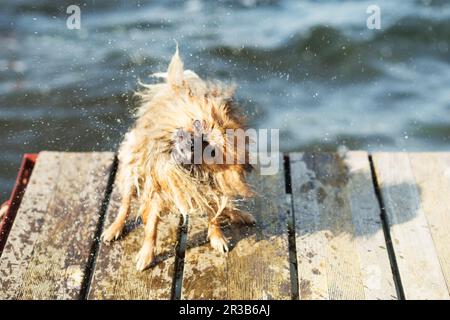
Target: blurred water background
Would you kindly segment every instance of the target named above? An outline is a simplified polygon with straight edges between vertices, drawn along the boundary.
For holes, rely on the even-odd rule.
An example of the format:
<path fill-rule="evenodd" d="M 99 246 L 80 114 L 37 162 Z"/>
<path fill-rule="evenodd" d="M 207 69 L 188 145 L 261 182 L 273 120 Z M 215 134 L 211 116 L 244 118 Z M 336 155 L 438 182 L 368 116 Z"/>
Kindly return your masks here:
<path fill-rule="evenodd" d="M 42 0 L 2 0 L 0 6 L 0 201 L 8 197 L 23 153 L 44 150 L 78 151 L 115 150 L 123 134 L 132 122 L 132 114 L 135 104 L 132 95 L 138 80 L 149 81 L 148 74 L 165 69 L 174 48 L 174 39 L 178 40 L 185 65 L 204 77 L 235 81 L 238 85 L 238 97 L 253 126 L 259 128 L 280 128 L 282 150 L 334 150 L 342 144 L 350 149 L 379 150 L 449 150 L 450 128 L 450 0 L 355 1 L 237 0 L 216 1 L 198 0 L 180 1 L 94 0 L 85 2 Z M 81 7 L 81 30 L 66 29 L 66 7 L 75 3 Z M 381 7 L 381 30 L 368 30 L 366 9 L 371 3 Z"/>

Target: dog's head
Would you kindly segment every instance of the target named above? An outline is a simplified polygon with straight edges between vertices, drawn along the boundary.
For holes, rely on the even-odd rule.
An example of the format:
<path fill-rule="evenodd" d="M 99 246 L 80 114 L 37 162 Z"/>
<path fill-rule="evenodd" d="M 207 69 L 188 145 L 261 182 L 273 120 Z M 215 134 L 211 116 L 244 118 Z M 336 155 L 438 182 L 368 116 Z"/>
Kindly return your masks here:
<path fill-rule="evenodd" d="M 197 190 L 197 185 L 193 185 L 200 181 L 209 181 L 208 188 L 202 190 L 206 193 L 197 195 L 196 204 L 208 203 L 204 197 L 212 197 L 217 200 L 216 192 L 211 192 L 211 187 L 223 194 L 232 196 L 239 195 L 251 196 L 251 192 L 245 181 L 245 171 L 249 171 L 252 167 L 248 164 L 248 149 L 249 141 L 244 128 L 244 118 L 238 111 L 237 107 L 233 101 L 234 87 L 221 84 L 217 82 L 205 81 L 191 71 L 185 70 L 177 49 L 166 72 L 154 74 L 155 77 L 163 78 L 165 82 L 148 85 L 143 85 L 145 89 L 139 92 L 142 102 L 137 113 L 137 126 L 144 129 L 140 132 L 145 136 L 144 143 L 150 144 L 148 158 L 157 161 L 158 165 L 151 161 L 146 162 L 152 164 L 149 170 L 165 167 L 155 175 L 164 180 L 164 174 L 170 174 L 176 177 L 178 185 L 190 190 Z M 199 179 L 190 179 L 194 176 Z M 206 205 L 203 211 L 208 210 Z"/>
<path fill-rule="evenodd" d="M 171 153 L 173 158 L 177 163 L 190 168 L 194 167 L 209 171 L 217 171 L 232 166 L 243 167 L 247 154 L 246 146 L 248 142 L 245 136 L 243 117 L 237 113 L 236 106 L 233 101 L 234 87 L 225 85 L 215 82 L 205 82 L 193 72 L 189 70 L 184 70 L 183 65 L 177 50 L 171 61 L 166 73 L 160 73 L 155 75 L 165 78 L 168 86 L 170 99 L 166 106 L 173 111 L 170 116 L 172 124 L 169 128 L 171 132 Z"/>

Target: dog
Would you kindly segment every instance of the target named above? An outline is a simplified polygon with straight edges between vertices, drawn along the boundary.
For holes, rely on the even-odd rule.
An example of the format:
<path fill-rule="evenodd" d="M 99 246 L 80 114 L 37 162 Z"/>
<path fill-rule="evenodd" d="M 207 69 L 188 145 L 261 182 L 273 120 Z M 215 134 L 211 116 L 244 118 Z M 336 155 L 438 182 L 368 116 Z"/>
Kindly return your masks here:
<path fill-rule="evenodd" d="M 143 272 L 154 261 L 157 236 L 157 226 L 165 212 L 179 212 L 186 222 L 187 216 L 202 213 L 208 216 L 208 238 L 212 247 L 222 253 L 228 252 L 228 243 L 221 230 L 219 218 L 226 218 L 235 223 L 254 224 L 255 220 L 251 214 L 237 209 L 236 200 L 254 196 L 254 192 L 246 181 L 249 166 L 245 160 L 248 155 L 247 145 L 236 146 L 237 135 L 224 137 L 225 132 L 245 130 L 245 119 L 239 112 L 234 97 L 235 88 L 215 81 L 205 81 L 192 71 L 184 69 L 177 46 L 166 73 L 153 74 L 164 82 L 148 85 L 141 83 L 143 89 L 136 93 L 140 101 L 134 126 L 126 134 L 118 152 L 119 165 L 116 180 L 121 196 L 121 205 L 116 219 L 102 234 L 103 241 L 109 242 L 118 238 L 123 229 L 133 201 L 137 201 L 137 215 L 142 219 L 145 230 L 143 244 L 136 257 L 136 269 Z M 202 155 L 209 154 L 209 158 L 194 162 L 198 148 Z M 227 155 L 226 163 L 222 160 Z"/>

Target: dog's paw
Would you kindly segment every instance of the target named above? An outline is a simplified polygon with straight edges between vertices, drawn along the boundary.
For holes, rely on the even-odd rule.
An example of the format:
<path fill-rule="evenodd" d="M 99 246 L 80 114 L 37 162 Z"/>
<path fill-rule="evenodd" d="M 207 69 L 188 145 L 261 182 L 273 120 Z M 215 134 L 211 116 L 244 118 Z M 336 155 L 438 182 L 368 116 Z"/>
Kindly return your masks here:
<path fill-rule="evenodd" d="M 225 253 L 229 251 L 228 247 L 227 242 L 223 236 L 217 237 L 219 236 L 212 236 L 214 237 L 210 237 L 210 243 L 212 247 L 216 250 L 221 253 Z"/>
<path fill-rule="evenodd" d="M 232 211 L 228 211 L 226 214 L 229 218 L 232 223 L 246 224 L 248 225 L 255 224 L 256 220 L 253 215 L 247 212 L 237 211 L 238 210 L 234 210 Z"/>
<path fill-rule="evenodd" d="M 104 241 L 102 242 L 108 243 L 114 240 L 118 239 L 123 229 L 123 225 L 119 224 L 113 223 L 102 233 L 101 238 Z"/>
<path fill-rule="evenodd" d="M 250 224 L 248 225 L 255 224 L 256 224 L 256 221 L 255 217 L 251 214 L 247 212 L 239 212 L 239 214 L 241 218 L 244 222 L 244 224 Z"/>
<path fill-rule="evenodd" d="M 225 253 L 229 251 L 227 241 L 224 236 L 220 229 L 220 227 L 216 226 L 210 226 L 208 234 L 208 237 L 210 241 L 211 246 L 216 250 L 221 253 Z"/>
<path fill-rule="evenodd" d="M 137 271 L 142 271 L 146 269 L 153 261 L 155 256 L 153 246 L 149 244 L 144 244 L 140 250 L 136 257 L 136 267 Z"/>

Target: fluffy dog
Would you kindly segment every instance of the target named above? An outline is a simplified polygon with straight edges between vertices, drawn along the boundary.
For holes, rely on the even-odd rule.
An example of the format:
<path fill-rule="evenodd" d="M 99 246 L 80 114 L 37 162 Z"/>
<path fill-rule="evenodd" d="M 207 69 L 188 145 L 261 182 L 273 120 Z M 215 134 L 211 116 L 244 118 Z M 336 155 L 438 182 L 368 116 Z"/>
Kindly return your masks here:
<path fill-rule="evenodd" d="M 117 218 L 105 231 L 102 236 L 103 240 L 108 242 L 118 238 L 122 231 L 133 200 L 138 200 L 138 213 L 145 226 L 145 235 L 142 247 L 136 257 L 136 269 L 141 271 L 148 267 L 155 257 L 155 247 L 157 236 L 157 225 L 164 212 L 179 212 L 185 219 L 188 215 L 208 213 L 208 237 L 212 247 L 223 253 L 228 251 L 227 242 L 220 228 L 219 217 L 226 217 L 233 222 L 254 223 L 254 219 L 251 214 L 238 210 L 234 200 L 238 197 L 251 197 L 253 193 L 246 182 L 245 178 L 248 166 L 244 163 L 249 154 L 246 147 L 236 146 L 236 137 L 225 136 L 226 131 L 244 129 L 244 118 L 237 113 L 237 107 L 233 101 L 234 88 L 215 82 L 207 82 L 199 78 L 194 72 L 184 69 L 177 49 L 166 72 L 153 75 L 164 79 L 164 82 L 151 85 L 141 85 L 145 88 L 137 93 L 141 101 L 135 125 L 125 136 L 118 153 L 119 165 L 117 182 L 122 196 L 121 205 Z M 202 155 L 208 154 L 210 159 L 193 159 L 199 144 Z M 222 161 L 225 155 L 233 161 Z"/>

